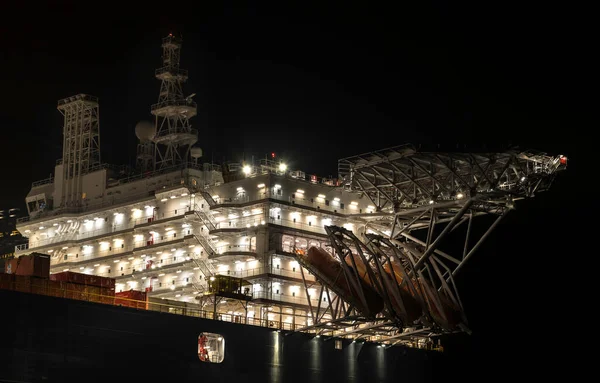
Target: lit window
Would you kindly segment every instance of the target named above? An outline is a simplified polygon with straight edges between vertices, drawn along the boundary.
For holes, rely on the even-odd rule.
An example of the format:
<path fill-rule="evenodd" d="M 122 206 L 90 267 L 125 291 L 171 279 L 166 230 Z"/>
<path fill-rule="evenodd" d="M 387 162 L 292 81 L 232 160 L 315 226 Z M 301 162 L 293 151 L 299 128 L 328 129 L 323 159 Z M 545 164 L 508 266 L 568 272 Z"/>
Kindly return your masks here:
<path fill-rule="evenodd" d="M 219 363 L 223 362 L 224 358 L 224 354 L 225 340 L 222 335 L 213 333 L 203 332 L 198 337 L 198 355 L 200 360 L 204 362 L 215 363 Z"/>
<path fill-rule="evenodd" d="M 342 348 L 342 340 L 340 339 L 336 339 L 335 342 L 335 349 L 341 350 Z"/>

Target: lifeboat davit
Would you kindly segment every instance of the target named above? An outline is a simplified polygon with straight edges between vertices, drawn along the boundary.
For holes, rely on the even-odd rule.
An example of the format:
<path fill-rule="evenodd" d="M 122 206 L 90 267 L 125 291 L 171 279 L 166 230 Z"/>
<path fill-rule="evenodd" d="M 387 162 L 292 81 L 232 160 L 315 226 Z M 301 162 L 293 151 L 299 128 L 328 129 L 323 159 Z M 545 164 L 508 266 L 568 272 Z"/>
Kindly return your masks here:
<path fill-rule="evenodd" d="M 422 308 L 415 297 L 411 293 L 405 283 L 402 283 L 402 279 L 398 279 L 401 288 L 399 289 L 401 302 L 396 299 L 394 295 L 390 293 L 389 298 L 396 315 L 398 317 L 406 324 L 412 323 L 421 317 L 422 313 Z M 369 273 L 368 275 L 367 267 L 362 260 L 360 256 L 352 254 L 358 273 L 362 280 L 370 286 L 374 288 Z M 388 288 L 393 288 L 395 282 L 389 273 L 383 276 L 382 276 Z M 353 267 L 351 258 L 346 256 L 345 261 L 350 267 Z M 374 270 L 375 276 L 380 274 Z M 403 306 L 405 310 L 402 309 Z"/>
<path fill-rule="evenodd" d="M 443 294 L 435 294 L 432 286 L 428 281 L 419 279 L 420 280 L 413 279 L 413 286 L 419 289 L 424 296 L 422 298 L 424 302 L 429 307 L 425 307 L 430 313 L 434 321 L 445 329 L 452 330 L 456 328 L 462 319 L 461 311 L 448 297 Z M 392 267 L 390 268 L 389 264 L 386 264 L 384 268 L 391 276 L 391 269 L 393 268 L 394 275 L 403 288 L 404 289 L 409 290 L 407 285 L 403 280 L 403 274 L 397 260 L 391 261 Z M 436 296 L 439 296 L 439 305 L 441 306 L 441 310 L 437 307 L 439 306 L 435 304 Z"/>
<path fill-rule="evenodd" d="M 421 280 L 420 282 L 422 286 L 421 289 L 426 296 L 429 307 L 433 320 L 443 328 L 450 331 L 457 329 L 459 324 L 462 322 L 462 314 L 460 308 L 455 305 L 445 294 L 435 294 L 433 289 L 434 289 L 428 281 Z M 436 296 L 439 297 L 439 304 L 441 307 L 441 311 L 435 303 Z"/>
<path fill-rule="evenodd" d="M 330 286 L 343 293 L 342 297 L 346 296 L 352 298 L 358 310 L 367 316 L 374 316 L 383 310 L 384 305 L 383 300 L 371 286 L 361 279 L 360 282 L 366 300 L 367 308 L 361 304 L 360 295 L 352 284 L 347 281 L 341 264 L 330 254 L 326 250 L 316 247 L 310 247 L 305 257 L 299 254 L 305 261 L 311 265 L 326 277 L 335 286 Z"/>

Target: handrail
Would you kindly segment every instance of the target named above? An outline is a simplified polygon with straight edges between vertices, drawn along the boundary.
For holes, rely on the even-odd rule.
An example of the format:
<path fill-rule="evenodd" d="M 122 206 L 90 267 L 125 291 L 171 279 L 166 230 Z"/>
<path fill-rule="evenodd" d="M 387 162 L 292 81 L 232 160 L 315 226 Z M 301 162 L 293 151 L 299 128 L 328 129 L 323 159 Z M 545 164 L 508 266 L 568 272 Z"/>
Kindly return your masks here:
<path fill-rule="evenodd" d="M 215 228 L 211 230 L 223 229 L 244 228 L 249 228 L 253 226 L 257 226 L 265 223 L 265 212 L 262 213 L 249 215 L 238 218 L 228 219 L 224 221 L 214 223 Z"/>
<path fill-rule="evenodd" d="M 163 269 L 176 266 L 185 267 L 185 263 L 190 263 L 193 259 L 190 253 L 175 258 L 177 259 L 173 261 L 173 257 L 157 259 L 156 261 L 154 256 L 150 257 L 141 258 L 141 261 L 136 263 L 140 266 L 136 266 L 129 262 L 126 266 L 122 266 L 124 270 L 115 270 L 115 272 L 97 272 L 91 275 L 116 278 L 129 276 L 134 274 L 139 275 L 150 273 L 155 273 L 159 272 Z M 97 260 L 95 259 L 90 261 L 90 263 Z M 56 263 L 53 267 L 57 267 Z M 112 267 L 108 267 L 112 270 Z"/>
<path fill-rule="evenodd" d="M 194 234 L 194 237 L 197 241 L 204 249 L 205 252 L 210 256 L 214 254 L 216 254 L 216 250 L 209 242 L 204 236 Z"/>
<path fill-rule="evenodd" d="M 44 179 L 33 182 L 32 183 L 32 188 L 38 186 L 44 185 L 46 184 L 50 184 L 54 182 L 54 178 L 55 177 L 51 176 L 48 178 Z"/>
<path fill-rule="evenodd" d="M 215 229 L 217 224 L 210 216 L 206 214 L 203 210 L 199 209 L 197 205 L 193 206 L 195 207 L 194 211 L 195 213 L 201 220 L 208 229 L 209 231 Z"/>
<path fill-rule="evenodd" d="M 211 193 L 209 193 L 205 191 L 200 191 L 201 194 L 204 199 L 206 200 L 210 207 L 212 207 L 216 205 L 217 204 L 210 194 Z"/>
<path fill-rule="evenodd" d="M 222 254 L 230 252 L 256 252 L 256 246 L 254 245 L 243 245 L 236 244 L 232 245 L 224 245 L 216 247 L 216 254 Z"/>
<path fill-rule="evenodd" d="M 314 225 L 296 221 L 283 219 L 277 219 L 273 217 L 270 217 L 268 222 L 270 223 L 279 225 L 287 227 L 301 229 L 301 230 L 313 232 L 323 234 L 327 234 L 323 226 Z"/>
<path fill-rule="evenodd" d="M 210 263 L 203 259 L 199 257 L 192 257 L 193 260 L 196 265 L 200 270 L 205 277 L 205 278 L 209 278 L 215 275 L 216 274 L 215 270 L 211 267 Z"/>
<path fill-rule="evenodd" d="M 154 186 L 152 190 L 120 198 L 114 195 L 108 195 L 102 199 L 102 201 L 83 206 L 61 207 L 57 207 L 51 210 L 47 210 L 39 212 L 33 217 L 23 217 L 17 220 L 18 223 L 47 218 L 63 214 L 74 214 L 90 212 L 112 206 L 142 199 L 144 197 L 153 197 L 156 191 L 165 186 L 181 186 L 181 177 L 173 180 L 161 182 Z M 204 163 L 195 164 L 190 162 L 188 163 L 180 164 L 150 172 L 140 173 L 128 177 L 116 179 L 114 186 L 107 187 L 107 191 L 110 192 L 112 187 L 143 179 L 145 179 L 168 173 L 174 173 L 178 171 L 182 171 L 189 168 L 204 171 Z M 219 166 L 214 164 L 210 164 L 208 171 L 219 171 Z M 41 182 L 46 180 L 36 181 Z"/>
<path fill-rule="evenodd" d="M 306 296 L 297 296 L 281 294 L 265 291 L 254 291 L 253 294 L 254 299 L 266 299 L 283 302 L 299 304 L 308 306 L 308 301 Z M 317 298 L 310 297 L 311 304 L 315 306 L 319 303 Z"/>
<path fill-rule="evenodd" d="M 270 274 L 289 277 L 298 279 L 300 281 L 302 277 L 299 267 L 296 271 L 291 270 L 282 268 L 273 268 L 269 266 L 264 266 L 250 269 L 240 270 L 230 270 L 223 272 L 217 272 L 217 274 L 231 276 L 240 278 L 244 278 L 253 277 L 266 274 Z M 304 274 L 306 279 L 312 281 L 316 281 L 313 275 L 308 272 Z"/>
<path fill-rule="evenodd" d="M 188 70 L 177 68 L 173 66 L 165 66 L 155 70 L 155 75 L 159 75 L 168 72 L 175 75 L 180 75 L 186 77 L 188 76 Z"/>
<path fill-rule="evenodd" d="M 156 110 L 164 107 L 177 106 L 186 106 L 194 108 L 198 107 L 196 103 L 192 101 L 188 101 L 184 99 L 185 100 L 168 100 L 158 103 L 152 105 L 151 107 L 151 111 L 155 111 Z"/>
<path fill-rule="evenodd" d="M 91 253 L 81 255 L 85 257 L 90 257 L 90 262 L 103 262 L 107 259 L 113 259 L 110 257 L 118 257 L 121 253 L 121 255 L 135 251 L 143 248 L 149 246 L 147 241 L 137 241 L 132 244 L 127 246 L 114 248 L 110 250 L 95 251 Z M 169 235 L 163 235 L 162 239 L 158 238 L 153 241 L 150 245 L 159 245 L 168 243 L 179 240 L 183 241 L 185 239 L 185 235 L 178 237 L 176 233 Z M 65 260 L 59 259 L 52 264 L 52 268 L 65 263 L 70 263 L 70 260 Z"/>
<path fill-rule="evenodd" d="M 67 104 L 71 102 L 79 100 L 84 101 L 98 102 L 98 97 L 86 94 L 79 94 L 72 96 L 62 99 L 57 102 L 58 106 Z"/>
<path fill-rule="evenodd" d="M 58 233 L 51 237 L 41 240 L 36 241 L 30 240 L 27 246 L 19 245 L 16 248 L 17 251 L 31 249 L 44 246 L 51 244 L 58 244 L 71 241 L 78 241 L 98 236 L 109 235 L 114 233 L 136 228 L 136 226 L 155 222 L 161 220 L 173 218 L 182 217 L 191 211 L 189 205 L 178 209 L 169 210 L 165 212 L 159 211 L 158 216 L 148 216 L 129 220 L 128 222 L 118 225 L 110 225 L 106 223 L 104 228 L 89 231 L 79 232 L 84 224 L 77 229 L 77 232 L 62 233 Z"/>

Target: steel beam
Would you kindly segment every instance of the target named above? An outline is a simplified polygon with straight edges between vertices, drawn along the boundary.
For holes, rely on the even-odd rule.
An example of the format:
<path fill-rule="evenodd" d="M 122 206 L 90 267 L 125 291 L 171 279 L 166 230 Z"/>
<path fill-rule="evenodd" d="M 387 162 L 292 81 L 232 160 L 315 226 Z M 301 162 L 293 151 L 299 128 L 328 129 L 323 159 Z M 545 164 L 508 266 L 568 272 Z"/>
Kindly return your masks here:
<path fill-rule="evenodd" d="M 501 221 L 507 214 L 509 210 L 506 210 L 503 214 L 498 217 L 479 240 L 464 258 L 460 264 L 456 268 L 453 272 L 451 276 L 455 277 L 465 264 L 491 233 L 494 229 Z"/>
<path fill-rule="evenodd" d="M 415 269 L 419 269 L 436 248 L 443 239 L 448 232 L 455 225 L 471 206 L 474 201 L 471 197 L 464 205 L 461 209 L 451 221 L 446 226 L 431 245 L 432 246 L 428 247 L 423 255 L 417 262 Z"/>

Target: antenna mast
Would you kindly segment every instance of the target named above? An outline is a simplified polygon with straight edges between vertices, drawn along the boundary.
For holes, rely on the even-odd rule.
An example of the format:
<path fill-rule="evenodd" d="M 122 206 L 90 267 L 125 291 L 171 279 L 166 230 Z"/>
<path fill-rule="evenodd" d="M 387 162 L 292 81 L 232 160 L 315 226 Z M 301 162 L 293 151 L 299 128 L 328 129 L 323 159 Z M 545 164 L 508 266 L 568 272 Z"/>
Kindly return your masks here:
<path fill-rule="evenodd" d="M 155 77 L 161 81 L 161 87 L 157 104 L 152 105 L 151 112 L 155 117 L 156 134 L 153 140 L 155 144 L 155 170 L 181 164 L 188 163 L 190 146 L 197 142 L 198 136 L 197 130 L 191 128 L 189 119 L 197 114 L 196 103 L 192 101 L 191 96 L 185 98 L 181 87 L 188 77 L 188 71 L 179 68 L 180 62 L 181 39 L 170 34 L 162 40 L 163 57 L 163 66 L 155 71 Z"/>

